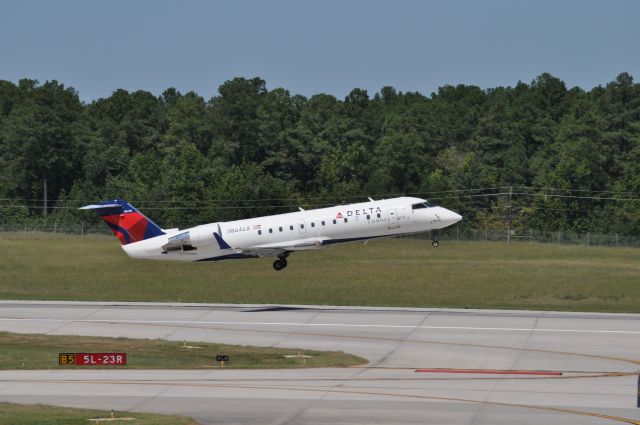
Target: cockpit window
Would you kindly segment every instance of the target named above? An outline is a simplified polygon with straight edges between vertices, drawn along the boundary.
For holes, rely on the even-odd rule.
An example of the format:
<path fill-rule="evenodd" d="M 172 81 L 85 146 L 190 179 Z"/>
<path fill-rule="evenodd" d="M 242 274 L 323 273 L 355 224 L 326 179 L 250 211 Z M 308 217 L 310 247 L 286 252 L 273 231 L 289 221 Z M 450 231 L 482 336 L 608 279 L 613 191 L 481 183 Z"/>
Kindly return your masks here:
<path fill-rule="evenodd" d="M 430 201 L 426 201 L 422 203 L 413 204 L 412 206 L 412 210 L 427 208 L 435 207 L 438 206 L 434 203 Z"/>

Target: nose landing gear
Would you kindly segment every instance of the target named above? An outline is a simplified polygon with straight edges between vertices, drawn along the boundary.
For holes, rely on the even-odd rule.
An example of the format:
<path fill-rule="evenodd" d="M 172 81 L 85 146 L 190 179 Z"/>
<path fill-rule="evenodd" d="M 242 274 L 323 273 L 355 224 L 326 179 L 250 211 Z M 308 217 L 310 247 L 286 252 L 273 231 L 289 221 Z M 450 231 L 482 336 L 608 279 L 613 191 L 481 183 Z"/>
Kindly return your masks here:
<path fill-rule="evenodd" d="M 279 255 L 278 256 L 278 260 L 274 261 L 273 266 L 274 270 L 279 271 L 287 267 L 287 263 L 288 265 L 286 258 L 290 255 L 288 254 L 290 253 L 286 252 Z"/>
<path fill-rule="evenodd" d="M 436 248 L 439 246 L 438 235 L 437 237 L 437 232 L 433 231 L 432 234 L 432 247 Z"/>

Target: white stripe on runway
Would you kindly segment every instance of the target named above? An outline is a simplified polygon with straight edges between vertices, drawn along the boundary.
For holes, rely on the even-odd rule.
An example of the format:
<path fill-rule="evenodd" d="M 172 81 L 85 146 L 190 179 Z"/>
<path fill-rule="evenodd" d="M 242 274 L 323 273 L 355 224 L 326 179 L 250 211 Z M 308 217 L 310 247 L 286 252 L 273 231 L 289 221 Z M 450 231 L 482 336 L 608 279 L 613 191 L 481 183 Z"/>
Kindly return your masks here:
<path fill-rule="evenodd" d="M 171 320 L 138 320 L 80 319 L 76 320 L 72 319 L 28 318 L 0 318 L 0 321 L 37 322 L 76 323 L 96 323 L 119 324 L 138 324 L 142 325 L 149 324 L 186 325 L 219 325 L 242 326 L 280 326 L 303 327 L 381 328 L 398 329 L 419 329 L 452 330 L 474 331 L 478 330 L 491 331 L 536 332 L 553 332 L 576 333 L 601 334 L 621 334 L 640 335 L 640 331 L 604 330 L 551 329 L 545 328 L 531 328 L 477 327 L 449 326 L 432 326 L 424 325 L 420 326 L 408 325 L 387 325 L 365 324 L 321 323 L 266 322 L 222 321 L 193 321 Z"/>

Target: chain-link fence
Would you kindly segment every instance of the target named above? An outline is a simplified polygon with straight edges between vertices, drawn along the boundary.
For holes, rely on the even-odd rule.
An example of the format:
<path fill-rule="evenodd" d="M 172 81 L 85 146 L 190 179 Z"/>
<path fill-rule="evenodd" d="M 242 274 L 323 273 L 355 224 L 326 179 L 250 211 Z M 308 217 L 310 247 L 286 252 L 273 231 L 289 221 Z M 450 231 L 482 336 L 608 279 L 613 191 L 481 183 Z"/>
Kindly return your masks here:
<path fill-rule="evenodd" d="M 67 235 L 94 235 L 99 234 L 106 235 L 111 234 L 110 230 L 102 223 L 68 222 L 54 222 L 24 223 L 0 224 L 0 238 L 12 238 L 31 239 L 44 236 L 51 237 Z"/>
<path fill-rule="evenodd" d="M 458 226 L 454 226 L 449 228 L 439 231 L 437 235 L 440 240 L 456 241 L 492 241 L 515 242 L 530 242 L 564 244 L 592 246 L 609 246 L 640 247 L 640 237 L 615 234 L 579 233 L 564 231 L 551 231 L 528 229 L 511 230 L 510 235 L 506 230 L 465 228 Z"/>
<path fill-rule="evenodd" d="M 596 246 L 640 247 L 640 237 L 614 234 L 579 233 L 563 231 L 549 231 L 529 229 L 512 230 L 510 235 L 504 230 L 471 228 L 460 226 L 453 226 L 446 229 L 438 231 L 437 235 L 440 240 L 453 241 L 491 241 L 514 242 L 530 242 Z M 0 238 L 23 239 L 34 239 L 44 237 L 48 238 L 67 235 L 110 235 L 111 231 L 102 223 L 74 222 L 62 222 L 50 221 L 52 222 L 0 224 Z M 407 236 L 414 238 L 431 238 L 430 232 Z"/>

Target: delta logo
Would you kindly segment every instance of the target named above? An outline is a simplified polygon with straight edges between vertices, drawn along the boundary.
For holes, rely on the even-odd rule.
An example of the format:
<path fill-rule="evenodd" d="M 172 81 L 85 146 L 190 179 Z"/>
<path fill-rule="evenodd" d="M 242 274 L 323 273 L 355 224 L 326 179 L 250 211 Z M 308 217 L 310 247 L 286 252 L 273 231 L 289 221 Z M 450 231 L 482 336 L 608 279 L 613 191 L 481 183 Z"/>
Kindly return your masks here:
<path fill-rule="evenodd" d="M 364 215 L 376 213 L 381 213 L 382 209 L 379 207 L 374 207 L 376 208 L 370 207 L 372 208 L 365 208 L 353 210 L 347 210 L 346 213 L 347 217 Z M 342 213 L 338 212 L 336 216 L 336 219 L 340 219 L 344 217 Z"/>

